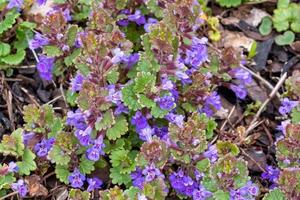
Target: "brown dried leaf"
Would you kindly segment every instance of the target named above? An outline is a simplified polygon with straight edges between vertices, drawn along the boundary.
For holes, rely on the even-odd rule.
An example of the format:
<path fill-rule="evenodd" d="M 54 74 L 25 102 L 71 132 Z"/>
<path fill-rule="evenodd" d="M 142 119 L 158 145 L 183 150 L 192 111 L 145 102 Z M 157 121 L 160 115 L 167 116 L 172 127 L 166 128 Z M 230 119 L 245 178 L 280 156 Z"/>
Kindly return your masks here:
<path fill-rule="evenodd" d="M 267 16 L 271 16 L 265 11 L 257 8 L 253 8 L 250 12 L 250 14 L 246 17 L 245 22 L 246 22 L 250 25 L 255 27 L 259 25 L 263 18 Z"/>
<path fill-rule="evenodd" d="M 27 181 L 28 187 L 28 188 L 30 196 L 34 197 L 39 196 L 47 196 L 48 194 L 48 190 L 41 184 L 40 183 L 40 178 L 39 176 L 34 174 L 34 175 L 29 176 L 25 178 L 26 183 Z"/>
<path fill-rule="evenodd" d="M 258 85 L 256 81 L 253 80 L 251 84 L 246 85 L 248 92 L 248 96 L 254 101 L 258 101 L 263 102 L 268 98 L 268 94 L 266 90 L 262 87 Z"/>
<path fill-rule="evenodd" d="M 238 32 L 234 32 L 225 30 L 225 31 L 222 32 L 222 41 L 224 45 L 225 48 L 232 47 L 236 48 L 237 49 L 244 48 L 248 50 L 249 51 L 254 40 L 245 36 L 243 33 Z"/>

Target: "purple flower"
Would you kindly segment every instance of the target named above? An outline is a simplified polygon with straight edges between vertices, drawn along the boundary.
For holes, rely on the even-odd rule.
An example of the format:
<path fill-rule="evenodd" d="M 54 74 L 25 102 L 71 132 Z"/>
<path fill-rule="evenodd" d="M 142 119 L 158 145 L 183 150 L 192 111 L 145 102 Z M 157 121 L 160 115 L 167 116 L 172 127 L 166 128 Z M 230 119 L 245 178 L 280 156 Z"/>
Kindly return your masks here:
<path fill-rule="evenodd" d="M 125 59 L 123 58 L 127 56 L 125 54 L 120 48 L 116 48 L 112 50 L 113 58 L 111 60 L 112 63 L 115 64 L 119 63 Z"/>
<path fill-rule="evenodd" d="M 80 48 L 83 47 L 83 43 L 81 37 L 86 35 L 86 33 L 84 32 L 78 32 L 76 38 L 75 42 L 75 46 L 76 48 Z"/>
<path fill-rule="evenodd" d="M 218 154 L 217 150 L 216 145 L 210 145 L 208 149 L 203 153 L 204 156 L 209 159 L 212 163 L 216 162 L 218 158 Z"/>
<path fill-rule="evenodd" d="M 261 174 L 262 179 L 270 181 L 272 183 L 276 183 L 278 179 L 280 174 L 280 170 L 279 169 L 275 167 L 273 169 L 273 167 L 268 165 L 266 168 L 266 171 Z"/>
<path fill-rule="evenodd" d="M 154 133 L 154 129 L 149 126 L 146 127 L 142 129 L 138 129 L 137 131 L 140 139 L 144 141 L 150 141 L 152 137 L 152 136 Z"/>
<path fill-rule="evenodd" d="M 122 62 L 126 63 L 127 67 L 130 68 L 136 64 L 139 60 L 139 55 L 138 53 L 134 53 L 128 56 L 123 57 Z"/>
<path fill-rule="evenodd" d="M 241 68 L 236 68 L 234 69 L 233 69 L 228 73 L 232 76 L 237 79 L 241 81 L 241 83 L 245 85 L 247 84 L 251 84 L 252 80 L 252 78 L 251 74 L 247 71 Z"/>
<path fill-rule="evenodd" d="M 174 83 L 170 80 L 167 79 L 167 77 L 163 78 L 161 80 L 161 88 L 164 90 L 171 90 L 175 88 Z"/>
<path fill-rule="evenodd" d="M 143 186 L 145 179 L 143 176 L 142 169 L 140 168 L 136 168 L 136 170 L 135 171 L 131 173 L 132 183 L 132 185 L 141 189 L 143 188 Z"/>
<path fill-rule="evenodd" d="M 241 84 L 237 86 L 232 84 L 230 85 L 230 89 L 234 92 L 237 97 L 241 99 L 245 99 L 247 95 L 247 91 L 245 87 L 243 87 L 245 86 Z"/>
<path fill-rule="evenodd" d="M 122 19 L 118 21 L 117 22 L 118 25 L 121 26 L 128 26 L 129 22 L 130 21 L 126 18 Z M 123 9 L 125 10 L 121 10 L 119 14 L 128 15 L 130 14 L 130 11 L 127 9 Z"/>
<path fill-rule="evenodd" d="M 84 130 L 77 130 L 75 131 L 75 135 L 79 141 L 81 145 L 85 146 L 89 145 L 91 138 L 90 136 L 92 132 L 92 128 L 93 127 L 89 126 Z"/>
<path fill-rule="evenodd" d="M 283 115 L 289 114 L 293 108 L 294 108 L 300 103 L 297 101 L 292 101 L 287 98 L 284 98 L 279 109 L 279 113 Z"/>
<path fill-rule="evenodd" d="M 50 138 L 47 140 L 48 139 L 43 139 L 41 142 L 36 144 L 34 148 L 35 151 L 39 157 L 43 157 L 47 156 L 48 152 L 50 151 L 52 147 L 55 142 L 55 139 L 54 138 Z"/>
<path fill-rule="evenodd" d="M 23 132 L 23 141 L 24 145 L 28 145 L 28 144 L 35 135 L 35 134 L 36 133 L 32 132 L 27 133 Z"/>
<path fill-rule="evenodd" d="M 16 163 L 12 161 L 12 162 L 9 163 L 8 168 L 8 172 L 15 173 L 13 172 L 18 172 L 19 168 Z"/>
<path fill-rule="evenodd" d="M 291 120 L 287 119 L 289 120 L 281 121 L 281 123 L 278 127 L 277 125 L 277 130 L 280 130 L 285 136 L 286 134 L 286 129 L 287 125 L 291 124 Z"/>
<path fill-rule="evenodd" d="M 154 134 L 159 137 L 159 138 L 163 140 L 167 140 L 168 138 L 168 127 L 164 126 L 165 127 L 160 127 L 154 126 Z"/>
<path fill-rule="evenodd" d="M 205 200 L 213 195 L 212 194 L 212 193 L 204 188 L 201 184 L 198 189 L 194 190 L 193 195 L 193 200 Z"/>
<path fill-rule="evenodd" d="M 192 42 L 192 44 L 189 49 L 186 50 L 185 55 L 184 63 L 187 65 L 191 65 L 194 69 L 198 69 L 200 65 L 207 61 L 208 59 L 208 53 L 206 44 L 207 40 L 207 38 L 202 38 L 200 39 L 196 37 L 193 37 Z"/>
<path fill-rule="evenodd" d="M 87 181 L 89 185 L 87 189 L 88 192 L 90 192 L 96 189 L 102 188 L 101 187 L 101 186 L 103 183 L 103 181 L 95 177 L 93 178 L 88 178 Z"/>
<path fill-rule="evenodd" d="M 246 185 L 236 190 L 231 189 L 230 192 L 230 200 L 254 200 L 255 198 L 256 195 L 257 197 L 259 193 L 259 189 L 258 186 L 254 184 L 250 181 L 248 181 Z"/>
<path fill-rule="evenodd" d="M 21 9 L 23 5 L 24 1 L 22 0 L 10 0 L 8 4 L 7 5 L 7 9 L 11 9 L 15 7 L 16 8 L 17 8 Z"/>
<path fill-rule="evenodd" d="M 190 176 L 186 176 L 181 169 L 177 172 L 173 172 L 169 177 L 169 180 L 172 187 L 180 194 L 190 197 L 193 195 L 193 191 L 197 188 L 197 184 Z"/>
<path fill-rule="evenodd" d="M 136 129 L 139 130 L 143 129 L 149 126 L 148 121 L 147 123 L 147 118 L 144 116 L 143 115 L 140 111 L 137 111 L 134 116 L 133 116 L 131 120 L 131 124 L 136 126 Z"/>
<path fill-rule="evenodd" d="M 68 111 L 67 115 L 66 124 L 72 126 L 76 127 L 76 129 L 83 130 L 84 130 L 88 127 L 87 126 L 85 119 L 85 114 L 79 109 L 78 108 L 75 112 L 72 111 Z"/>
<path fill-rule="evenodd" d="M 73 92 L 77 92 L 81 90 L 83 82 L 85 79 L 85 77 L 81 74 L 78 72 L 74 78 L 72 79 L 71 86 L 71 91 Z"/>
<path fill-rule="evenodd" d="M 192 83 L 192 80 L 190 78 L 187 74 L 188 73 L 181 71 L 183 70 L 179 70 L 175 72 L 175 75 L 182 81 L 182 85 L 183 83 L 184 85 Z"/>
<path fill-rule="evenodd" d="M 85 180 L 86 179 L 84 175 L 80 173 L 80 172 L 76 167 L 73 172 L 68 178 L 68 179 L 70 183 L 73 188 L 80 188 L 82 187 L 84 183 L 83 183 Z"/>
<path fill-rule="evenodd" d="M 67 22 L 72 20 L 71 13 L 70 15 L 70 10 L 67 8 L 63 11 L 63 15 L 65 19 Z"/>
<path fill-rule="evenodd" d="M 105 145 L 103 142 L 103 136 L 101 135 L 94 141 L 94 145 L 88 149 L 87 150 L 87 154 L 86 154 L 88 159 L 94 161 L 98 161 L 101 155 L 104 155 L 103 147 L 104 149 Z"/>
<path fill-rule="evenodd" d="M 45 5 L 47 1 L 48 0 L 37 0 L 36 2 L 40 5 Z"/>
<path fill-rule="evenodd" d="M 171 96 L 167 95 L 166 96 L 159 98 L 158 101 L 160 108 L 166 110 L 170 110 L 176 106 L 175 101 L 174 103 L 175 99 Z"/>
<path fill-rule="evenodd" d="M 52 78 L 52 72 L 54 65 L 55 58 L 54 60 L 54 58 L 50 58 L 46 56 L 42 55 L 39 58 L 39 63 L 38 61 L 37 68 L 39 72 L 40 76 L 40 77 L 46 80 L 51 80 Z"/>
<path fill-rule="evenodd" d="M 169 113 L 165 116 L 165 120 L 166 119 L 170 122 L 177 125 L 178 127 L 183 128 L 184 118 L 184 116 L 183 115 L 179 115 L 171 113 Z"/>
<path fill-rule="evenodd" d="M 128 114 L 129 113 L 129 109 L 122 103 L 121 102 L 117 102 L 117 107 L 115 109 L 114 113 L 115 115 L 119 115 L 123 113 Z"/>
<path fill-rule="evenodd" d="M 146 166 L 144 170 L 143 169 L 142 173 L 145 177 L 145 182 L 150 182 L 154 180 L 156 178 L 160 177 L 164 178 L 164 176 L 159 169 L 157 169 L 153 163 L 149 166 Z"/>
<path fill-rule="evenodd" d="M 212 116 L 213 114 L 216 110 L 220 110 L 222 106 L 221 103 L 221 99 L 219 95 L 218 95 L 216 91 L 212 92 L 210 96 L 206 98 L 204 106 L 202 110 L 202 112 L 206 113 L 207 116 Z"/>
<path fill-rule="evenodd" d="M 28 192 L 28 189 L 26 184 L 25 184 L 24 180 L 20 179 L 16 182 L 18 183 L 12 183 L 11 187 L 12 189 L 13 190 L 18 192 L 21 197 L 25 197 Z"/>
<path fill-rule="evenodd" d="M 115 85 L 108 85 L 107 88 L 109 93 L 106 98 L 106 101 L 110 101 L 116 104 L 120 102 L 121 102 L 122 96 L 122 94 L 120 90 L 118 92 L 116 89 Z"/>
<path fill-rule="evenodd" d="M 32 49 L 36 49 L 45 45 L 48 45 L 49 43 L 49 39 L 39 33 L 36 33 L 33 39 L 29 41 L 29 48 Z"/>
<path fill-rule="evenodd" d="M 130 15 L 128 15 L 128 20 L 134 22 L 138 25 L 142 25 L 146 23 L 146 18 L 145 20 L 144 14 L 143 16 L 140 10 L 136 10 L 134 14 Z"/>
<path fill-rule="evenodd" d="M 159 22 L 158 21 L 158 20 L 154 18 L 148 18 L 147 23 L 144 24 L 144 27 L 145 31 L 149 33 L 150 31 L 151 33 L 150 26 L 151 26 Z"/>

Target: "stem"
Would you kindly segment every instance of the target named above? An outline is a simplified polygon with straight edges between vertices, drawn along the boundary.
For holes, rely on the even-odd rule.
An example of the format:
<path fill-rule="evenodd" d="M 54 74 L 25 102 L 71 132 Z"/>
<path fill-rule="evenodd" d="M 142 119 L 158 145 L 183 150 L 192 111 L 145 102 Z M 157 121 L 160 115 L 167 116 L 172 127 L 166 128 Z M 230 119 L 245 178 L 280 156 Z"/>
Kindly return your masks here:
<path fill-rule="evenodd" d="M 14 192 L 8 194 L 2 197 L 0 197 L 0 200 L 3 200 L 7 198 L 15 195 L 18 194 L 18 191 L 14 191 Z"/>
<path fill-rule="evenodd" d="M 287 77 L 287 72 L 285 72 L 281 77 L 276 85 L 272 91 L 269 96 L 263 103 L 254 117 L 249 126 L 247 130 L 246 131 L 245 136 L 246 136 L 260 123 L 257 123 L 257 121 L 259 117 L 263 111 L 264 109 L 267 105 L 272 99 L 275 95 L 284 82 Z"/>

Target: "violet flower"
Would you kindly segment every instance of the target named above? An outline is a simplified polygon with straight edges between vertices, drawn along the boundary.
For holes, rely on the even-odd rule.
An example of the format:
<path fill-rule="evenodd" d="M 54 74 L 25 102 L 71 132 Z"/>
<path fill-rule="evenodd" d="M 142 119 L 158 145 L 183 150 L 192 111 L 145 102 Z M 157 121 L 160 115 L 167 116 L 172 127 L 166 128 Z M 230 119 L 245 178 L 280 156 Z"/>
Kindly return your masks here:
<path fill-rule="evenodd" d="M 11 161 L 8 166 L 8 172 L 9 172 L 13 173 L 18 172 L 19 168 L 15 162 Z"/>
<path fill-rule="evenodd" d="M 103 183 L 103 181 L 95 177 L 93 178 L 88 178 L 87 181 L 89 185 L 87 189 L 88 192 L 90 192 L 96 189 L 102 188 L 101 187 L 101 186 Z"/>
<path fill-rule="evenodd" d="M 55 139 L 54 138 L 50 138 L 47 140 L 48 139 L 43 139 L 41 142 L 36 144 L 34 148 L 34 149 L 36 153 L 39 157 L 43 157 L 47 156 L 49 151 L 50 151 L 52 147 L 55 142 Z"/>
<path fill-rule="evenodd" d="M 145 177 L 145 182 L 150 182 L 154 180 L 156 178 L 160 177 L 164 178 L 164 176 L 159 169 L 157 169 L 153 163 L 149 166 L 146 166 L 144 170 L 143 169 L 142 173 Z"/>
<path fill-rule="evenodd" d="M 161 109 L 165 110 L 169 110 L 173 109 L 176 105 L 174 101 L 176 100 L 171 96 L 167 95 L 162 97 L 161 97 L 157 99 L 159 105 Z"/>
<path fill-rule="evenodd" d="M 73 188 L 80 188 L 82 187 L 84 183 L 83 183 L 85 180 L 86 179 L 84 175 L 80 173 L 80 172 L 76 167 L 73 172 L 68 178 L 68 179 L 70 183 Z"/>
<path fill-rule="evenodd" d="M 36 0 L 36 2 L 40 5 L 45 5 L 47 1 L 48 0 Z"/>
<path fill-rule="evenodd" d="M 75 129 L 84 130 L 87 128 L 86 119 L 85 121 L 86 117 L 85 114 L 79 109 L 78 108 L 75 112 L 71 111 L 68 111 L 67 116 L 66 123 L 67 125 L 76 127 L 77 128 Z"/>
<path fill-rule="evenodd" d="M 262 179 L 270 181 L 272 183 L 276 183 L 278 179 L 280 174 L 280 170 L 278 168 L 267 165 L 266 170 L 266 171 L 261 174 Z"/>
<path fill-rule="evenodd" d="M 74 92 L 79 92 L 81 90 L 82 86 L 83 83 L 86 78 L 80 73 L 78 72 L 74 78 L 72 79 L 71 86 L 71 91 Z"/>
<path fill-rule="evenodd" d="M 212 196 L 212 192 L 211 192 L 207 190 L 201 185 L 200 184 L 199 188 L 194 190 L 193 195 L 193 200 L 205 200 Z"/>
<path fill-rule="evenodd" d="M 247 84 L 251 84 L 252 80 L 252 78 L 251 74 L 247 71 L 241 68 L 236 68 L 232 69 L 229 73 L 230 75 L 239 80 L 242 84 L 247 85 Z"/>
<path fill-rule="evenodd" d="M 17 8 L 20 9 L 22 8 L 24 1 L 22 0 L 10 0 L 8 4 L 7 5 L 7 9 Z"/>
<path fill-rule="evenodd" d="M 153 25 L 158 23 L 158 20 L 154 18 L 148 18 L 147 23 L 144 24 L 144 28 L 146 32 L 149 32 L 147 33 L 151 32 L 150 27 Z"/>
<path fill-rule="evenodd" d="M 241 99 L 245 99 L 247 95 L 247 91 L 245 87 L 243 87 L 245 86 L 241 84 L 237 86 L 232 84 L 230 84 L 230 89 L 234 92 L 237 97 Z"/>
<path fill-rule="evenodd" d="M 211 93 L 211 95 L 206 98 L 204 106 L 202 109 L 202 112 L 206 113 L 206 115 L 210 117 L 211 116 L 213 115 L 216 110 L 220 110 L 222 106 L 221 103 L 221 99 L 219 95 L 215 91 Z"/>
<path fill-rule="evenodd" d="M 143 129 L 149 126 L 147 119 L 140 111 L 137 111 L 134 116 L 133 116 L 131 120 L 131 124 L 136 126 L 136 129 L 139 130 Z"/>
<path fill-rule="evenodd" d="M 141 12 L 140 10 L 136 10 L 134 14 L 130 15 L 128 15 L 128 20 L 134 22 L 138 25 L 142 25 L 146 23 L 146 21 L 145 17 Z"/>
<path fill-rule="evenodd" d="M 36 49 L 49 44 L 49 39 L 39 33 L 36 33 L 34 37 L 29 42 L 29 48 L 32 49 Z"/>
<path fill-rule="evenodd" d="M 145 179 L 143 175 L 142 170 L 141 168 L 136 168 L 136 170 L 135 171 L 131 173 L 132 185 L 141 189 L 143 188 L 143 185 L 145 181 Z"/>
<path fill-rule="evenodd" d="M 28 192 L 28 189 L 26 184 L 25 184 L 24 180 L 20 179 L 16 182 L 18 183 L 12 183 L 11 187 L 12 189 L 13 190 L 18 192 L 21 197 L 25 197 Z"/>
<path fill-rule="evenodd" d="M 39 72 L 41 78 L 49 81 L 52 80 L 52 72 L 54 65 L 54 63 L 55 59 L 42 55 L 39 57 L 39 61 L 37 65 L 37 68 Z"/>
<path fill-rule="evenodd" d="M 297 106 L 298 106 L 299 102 L 298 101 L 294 101 L 287 99 L 289 98 L 284 98 L 282 102 L 281 101 L 281 106 L 279 108 L 279 113 L 283 115 L 289 114 L 292 110 L 294 108 Z"/>

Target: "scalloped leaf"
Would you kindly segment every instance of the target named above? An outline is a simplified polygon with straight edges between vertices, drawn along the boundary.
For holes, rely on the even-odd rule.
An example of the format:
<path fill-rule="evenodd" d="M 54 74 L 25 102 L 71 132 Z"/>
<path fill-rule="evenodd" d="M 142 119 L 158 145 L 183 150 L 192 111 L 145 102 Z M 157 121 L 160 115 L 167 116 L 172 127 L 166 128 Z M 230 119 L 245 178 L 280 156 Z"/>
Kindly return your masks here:
<path fill-rule="evenodd" d="M 139 72 L 135 80 L 134 88 L 134 92 L 138 93 L 142 93 L 148 91 L 152 91 L 154 87 L 156 79 L 156 77 L 149 72 L 145 73 L 146 72 Z"/>
<path fill-rule="evenodd" d="M 101 120 L 100 121 L 96 121 L 95 125 L 95 129 L 98 131 L 105 130 L 112 127 L 115 123 L 115 118 L 111 109 L 107 111 L 103 114 L 103 115 Z"/>
<path fill-rule="evenodd" d="M 22 157 L 22 161 L 20 163 L 20 161 L 16 163 L 18 165 L 19 169 L 18 174 L 23 175 L 29 175 L 31 171 L 34 171 L 37 167 L 37 166 L 34 160 L 36 156 L 31 150 L 27 149 L 25 149 Z"/>
<path fill-rule="evenodd" d="M 138 99 L 135 92 L 133 91 L 134 85 L 135 84 L 130 84 L 126 86 L 122 89 L 122 99 L 125 105 L 130 109 L 134 111 L 140 110 L 141 106 L 138 102 Z"/>
<path fill-rule="evenodd" d="M 23 129 L 20 128 L 16 130 L 10 135 L 4 135 L 2 140 L 0 144 L 0 153 L 4 154 L 4 155 L 23 156 L 24 154 L 25 145 L 23 143 Z"/>
<path fill-rule="evenodd" d="M 0 178 L 0 190 L 4 189 L 2 188 L 6 188 L 8 189 L 10 185 L 10 184 L 14 183 L 16 179 L 13 175 L 13 173 L 10 173 L 6 175 L 1 175 Z M 1 194 L 0 196 L 1 198 Z"/>
<path fill-rule="evenodd" d="M 43 52 L 49 57 L 55 57 L 59 56 L 63 54 L 62 50 L 56 46 L 50 45 L 46 46 L 43 47 Z"/>
<path fill-rule="evenodd" d="M 112 127 L 107 130 L 106 135 L 109 140 L 115 140 L 119 138 L 123 135 L 128 131 L 128 123 L 125 117 L 123 116 L 118 116 L 120 117 L 116 118 L 116 122 Z"/>
<path fill-rule="evenodd" d="M 84 155 L 80 158 L 80 162 L 79 167 L 81 173 L 85 174 L 89 174 L 93 171 L 95 170 L 94 163 L 95 165 L 95 162 L 87 159 L 85 155 Z"/>
<path fill-rule="evenodd" d="M 112 179 L 112 183 L 115 184 L 121 185 L 123 184 L 127 185 L 126 184 L 130 183 L 131 179 L 131 178 L 130 174 L 121 174 L 120 172 L 121 168 L 120 166 L 118 167 L 114 167 L 110 168 L 110 178 Z"/>
<path fill-rule="evenodd" d="M 66 184 L 70 184 L 69 183 L 68 177 L 69 177 L 71 173 L 69 171 L 68 167 L 64 165 L 56 165 L 55 168 L 55 173 L 57 178 L 62 182 Z"/>
<path fill-rule="evenodd" d="M 117 70 L 117 68 L 113 68 L 115 69 L 110 70 L 106 76 L 107 81 L 111 84 L 113 84 L 117 83 L 118 79 L 119 81 L 119 76 L 120 74 Z"/>
<path fill-rule="evenodd" d="M 217 2 L 223 7 L 227 7 L 227 8 L 231 7 L 235 7 L 239 6 L 242 2 L 242 0 L 216 0 L 216 2 Z"/>
<path fill-rule="evenodd" d="M 5 16 L 5 19 L 4 20 L 0 22 L 0 35 L 9 29 L 15 24 L 16 20 L 20 15 L 20 13 L 16 10 L 18 9 L 13 9 L 9 11 L 8 11 Z"/>
<path fill-rule="evenodd" d="M 295 39 L 295 34 L 291 31 L 287 31 L 285 32 L 281 35 L 276 36 L 275 39 L 276 44 L 281 46 L 288 45 L 292 44 Z"/>
<path fill-rule="evenodd" d="M 78 26 L 76 25 L 73 25 L 69 26 L 69 27 L 67 31 L 67 45 L 70 47 L 72 47 L 74 44 L 77 36 Z"/>
<path fill-rule="evenodd" d="M 90 198 L 91 193 L 90 195 L 90 193 L 86 191 L 82 191 L 79 189 L 71 189 L 69 193 L 69 199 L 72 200 L 89 200 Z"/>
<path fill-rule="evenodd" d="M 0 56 L 5 56 L 9 54 L 11 49 L 9 44 L 1 42 L 0 43 Z"/>
<path fill-rule="evenodd" d="M 69 163 L 71 159 L 70 156 L 65 154 L 61 148 L 57 145 L 53 145 L 53 147 L 52 148 L 48 154 L 48 157 L 52 160 L 50 161 L 59 165 L 68 165 L 68 163 Z"/>
<path fill-rule="evenodd" d="M 276 188 L 276 189 L 269 191 L 269 193 L 268 193 L 264 196 L 263 200 L 286 200 L 286 198 L 284 194 L 280 189 Z"/>
<path fill-rule="evenodd" d="M 10 54 L 6 56 L 1 58 L 0 61 L 6 64 L 11 65 L 17 65 L 19 64 L 24 60 L 26 53 L 24 49 L 20 49 L 14 54 Z"/>

